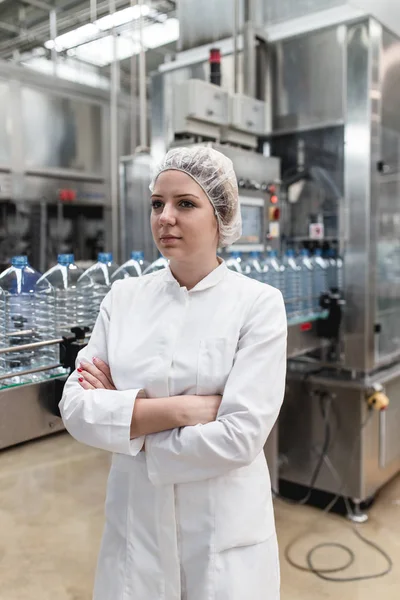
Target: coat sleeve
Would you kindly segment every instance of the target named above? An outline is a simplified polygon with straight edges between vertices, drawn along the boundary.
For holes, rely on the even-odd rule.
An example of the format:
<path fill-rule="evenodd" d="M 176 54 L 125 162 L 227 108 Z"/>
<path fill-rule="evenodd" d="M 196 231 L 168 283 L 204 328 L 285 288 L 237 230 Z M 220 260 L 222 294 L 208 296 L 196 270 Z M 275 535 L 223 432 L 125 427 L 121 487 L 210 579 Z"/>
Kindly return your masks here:
<path fill-rule="evenodd" d="M 286 368 L 286 347 L 287 331 L 286 314 L 282 296 L 279 291 L 268 287 L 257 298 L 242 328 L 237 353 L 225 387 L 217 421 L 208 424 L 182 428 L 146 436 L 146 459 L 149 478 L 155 486 L 199 481 L 223 475 L 231 470 L 250 464 L 261 451 L 278 416 L 284 395 Z"/>
<path fill-rule="evenodd" d="M 79 373 L 75 370 L 67 380 L 59 406 L 64 425 L 70 434 L 81 443 L 113 452 L 131 455 L 136 455 L 142 448 L 144 441 L 144 437 L 136 438 L 130 441 L 130 427 L 133 410 L 136 398 L 143 391 L 138 389 L 119 391 L 101 389 L 91 390 L 84 390 L 78 382 Z M 107 295 L 101 304 L 100 311 L 88 344 L 79 352 L 76 362 L 76 369 L 83 358 L 92 363 L 93 356 L 100 358 L 109 364 L 107 347 L 110 323 L 110 318 L 113 296 L 117 291 L 115 283 L 113 289 Z"/>

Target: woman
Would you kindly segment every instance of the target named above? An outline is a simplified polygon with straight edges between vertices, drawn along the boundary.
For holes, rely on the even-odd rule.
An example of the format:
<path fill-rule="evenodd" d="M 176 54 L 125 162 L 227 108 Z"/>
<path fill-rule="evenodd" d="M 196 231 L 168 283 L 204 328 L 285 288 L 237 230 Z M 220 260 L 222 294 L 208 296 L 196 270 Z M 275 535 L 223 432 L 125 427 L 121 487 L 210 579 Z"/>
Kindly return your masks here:
<path fill-rule="evenodd" d="M 231 160 L 213 149 L 197 146 L 169 151 L 153 182 L 151 225 L 156 246 L 170 261 L 170 268 L 144 277 L 116 282 L 103 302 L 89 344 L 79 353 L 77 370 L 68 379 L 60 406 L 65 426 L 78 441 L 113 452 L 106 499 L 106 523 L 98 565 L 94 600 L 277 600 L 279 596 L 279 567 L 269 475 L 262 449 L 278 415 L 283 398 L 286 361 L 286 317 L 280 291 L 228 270 L 224 262 L 217 257 L 217 247 L 230 245 L 241 236 L 241 222 L 237 183 Z"/>

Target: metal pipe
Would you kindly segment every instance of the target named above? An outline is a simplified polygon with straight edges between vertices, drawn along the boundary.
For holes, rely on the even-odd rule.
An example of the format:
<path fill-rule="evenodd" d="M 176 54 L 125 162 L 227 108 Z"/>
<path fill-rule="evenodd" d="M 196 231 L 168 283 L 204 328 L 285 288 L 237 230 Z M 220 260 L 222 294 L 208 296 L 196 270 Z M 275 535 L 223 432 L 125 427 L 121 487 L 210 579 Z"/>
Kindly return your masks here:
<path fill-rule="evenodd" d="M 49 18 L 50 36 L 53 42 L 53 46 L 51 50 L 51 56 L 53 64 L 54 75 L 57 75 L 57 71 L 58 55 L 56 47 L 57 29 L 57 17 L 56 10 L 52 9 L 49 14 Z"/>
<path fill-rule="evenodd" d="M 131 154 L 134 153 L 137 146 L 137 95 L 136 91 L 137 87 L 137 54 L 133 52 L 130 61 L 130 107 L 131 111 L 130 115 L 131 123 L 130 139 L 131 143 Z M 136 40 L 136 21 L 132 20 L 132 43 L 134 47 Z M 136 4 L 136 0 L 131 0 L 131 8 Z"/>
<path fill-rule="evenodd" d="M 54 6 L 42 0 L 19 0 L 26 4 L 30 6 L 44 10 L 49 12 L 54 9 Z"/>
<path fill-rule="evenodd" d="M 6 347 L 7 348 L 0 348 L 0 354 L 7 354 L 13 352 L 19 352 L 27 350 L 31 350 L 47 346 L 55 345 L 59 344 L 63 342 L 62 338 L 51 340 L 45 340 L 38 342 L 33 342 L 28 344 L 24 344 Z"/>
<path fill-rule="evenodd" d="M 254 28 L 251 22 L 247 22 L 244 24 L 243 35 L 243 58 L 244 62 L 243 67 L 244 79 L 243 90 L 245 95 L 255 97 L 256 85 L 256 54 Z"/>
<path fill-rule="evenodd" d="M 26 335 L 32 335 L 36 333 L 34 330 L 30 329 L 26 330 L 18 330 L 15 332 L 7 332 L 5 335 L 5 337 L 13 337 L 18 336 L 18 337 Z"/>
<path fill-rule="evenodd" d="M 47 243 L 47 204 L 43 199 L 40 203 L 40 238 L 39 242 L 40 244 L 39 267 L 41 272 L 44 273 L 46 270 Z M 61 239 L 61 231 L 62 230 L 58 229 L 59 239 Z M 59 228 L 59 221 L 57 225 Z"/>
<path fill-rule="evenodd" d="M 11 379 L 14 377 L 18 376 L 22 376 L 45 371 L 60 367 L 63 366 L 59 363 L 55 363 L 44 367 L 37 367 L 32 369 L 4 374 L 0 375 L 0 380 L 9 379 L 7 378 Z"/>
<path fill-rule="evenodd" d="M 234 94 L 238 93 L 238 71 L 239 67 L 238 54 L 238 40 L 239 20 L 240 0 L 234 0 L 234 8 L 233 31 L 233 55 L 234 63 L 233 61 L 234 75 Z"/>
<path fill-rule="evenodd" d="M 115 259 L 118 263 L 119 257 L 119 208 L 118 185 L 118 162 L 119 158 L 118 143 L 118 103 L 119 81 L 119 66 L 117 54 L 117 33 L 115 27 L 112 28 L 113 48 L 113 57 L 111 65 L 110 107 L 110 158 L 111 162 L 110 167 L 111 206 L 112 251 Z M 116 12 L 115 0 L 110 0 L 109 5 L 110 16 Z"/>
<path fill-rule="evenodd" d="M 243 63 L 244 83 L 243 88 L 244 94 L 255 98 L 256 90 L 256 52 L 255 25 L 254 21 L 255 17 L 255 5 L 254 0 L 245 0 L 244 5 L 244 16 L 243 39 Z"/>
<path fill-rule="evenodd" d="M 1 29 L 10 33 L 14 33 L 19 34 L 21 33 L 21 28 L 18 27 L 11 24 L 9 24 L 5 22 L 0 22 L 0 29 Z"/>
<path fill-rule="evenodd" d="M 90 0 L 90 18 L 91 22 L 93 22 L 97 20 L 97 0 Z"/>
<path fill-rule="evenodd" d="M 139 96 L 140 118 L 140 139 L 139 143 L 141 147 L 147 148 L 148 145 L 147 140 L 147 114 L 146 65 L 146 59 L 143 38 L 143 25 L 142 8 L 144 4 L 143 0 L 139 0 L 140 13 L 139 22 L 139 35 L 140 43 L 139 66 Z"/>

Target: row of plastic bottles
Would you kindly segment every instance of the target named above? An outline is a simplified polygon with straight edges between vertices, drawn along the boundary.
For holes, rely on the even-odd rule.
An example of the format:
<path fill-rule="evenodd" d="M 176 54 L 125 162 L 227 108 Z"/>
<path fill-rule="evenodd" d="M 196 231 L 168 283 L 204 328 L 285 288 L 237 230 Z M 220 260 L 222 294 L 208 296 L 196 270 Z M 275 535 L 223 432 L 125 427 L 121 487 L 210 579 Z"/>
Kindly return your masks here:
<path fill-rule="evenodd" d="M 282 258 L 278 258 L 278 252 L 271 250 L 264 259 L 258 252 L 251 252 L 249 256 L 245 258 L 238 252 L 233 252 L 227 260 L 227 265 L 230 269 L 246 275 L 280 289 L 284 297 L 288 320 L 301 319 L 307 319 L 318 316 L 321 312 L 320 297 L 331 289 L 343 289 L 343 261 L 332 249 L 324 256 L 320 249 L 315 250 L 314 254 L 310 255 L 309 250 L 303 249 L 297 257 L 293 249 L 288 249 Z"/>
<path fill-rule="evenodd" d="M 21 350 L 20 346 L 46 340 L 57 339 L 76 325 L 92 327 L 97 317 L 101 302 L 115 280 L 140 275 L 149 267 L 142 252 L 132 252 L 130 260 L 120 267 L 114 262 L 111 253 L 99 253 L 97 262 L 85 271 L 79 268 L 74 262 L 74 254 L 60 254 L 57 263 L 43 275 L 31 267 L 26 256 L 16 256 L 12 258 L 11 266 L 0 274 L 0 347 L 16 347 L 16 351 L 0 354 L 0 372 L 13 374 L 12 380 L 0 380 L 0 384 L 6 385 L 40 381 L 50 376 L 57 375 L 65 371 L 61 368 L 47 369 L 59 362 L 59 344 Z M 43 372 L 39 372 L 18 376 L 19 372 L 43 368 Z"/>
<path fill-rule="evenodd" d="M 147 263 L 142 252 L 132 252 L 130 259 L 121 266 L 115 264 L 111 253 L 99 253 L 97 262 L 84 271 L 75 264 L 73 254 L 59 254 L 57 264 L 42 275 L 30 266 L 26 256 L 13 257 L 11 267 L 0 274 L 0 347 L 17 347 L 34 342 L 58 338 L 77 325 L 93 328 L 101 303 L 115 280 L 136 277 L 165 268 L 169 262 L 162 256 L 151 264 Z M 308 318 L 320 314 L 319 301 L 321 294 L 332 288 L 342 289 L 342 261 L 332 250 L 324 257 L 319 249 L 311 257 L 307 250 L 302 250 L 298 256 L 290 248 L 281 259 L 275 251 L 270 251 L 265 258 L 255 251 L 244 257 L 238 252 L 232 253 L 226 262 L 229 268 L 280 289 L 283 293 L 289 319 Z M 0 371 L 15 374 L 9 384 L 40 381 L 46 377 L 63 373 L 61 368 L 47 369 L 59 362 L 59 348 L 57 344 L 28 350 L 16 348 L 12 353 L 0 354 Z M 19 372 L 43 367 L 44 372 L 18 377 Z"/>

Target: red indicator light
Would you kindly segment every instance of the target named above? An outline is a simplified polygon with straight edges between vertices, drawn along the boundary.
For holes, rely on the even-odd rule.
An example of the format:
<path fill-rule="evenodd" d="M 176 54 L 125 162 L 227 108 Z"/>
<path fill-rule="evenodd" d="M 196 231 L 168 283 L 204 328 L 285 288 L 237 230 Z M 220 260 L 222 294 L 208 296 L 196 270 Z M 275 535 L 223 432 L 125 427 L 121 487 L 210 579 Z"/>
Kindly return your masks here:
<path fill-rule="evenodd" d="M 273 204 L 277 204 L 278 202 L 278 196 L 276 195 L 272 195 L 270 199 L 270 202 Z"/>
<path fill-rule="evenodd" d="M 306 332 L 311 330 L 312 328 L 312 323 L 310 322 L 305 322 L 307 323 L 303 323 L 300 325 L 300 329 L 302 332 Z"/>
<path fill-rule="evenodd" d="M 276 192 L 276 186 L 273 184 L 269 184 L 267 190 L 270 194 L 275 194 Z"/>
<path fill-rule="evenodd" d="M 77 196 L 77 194 L 75 190 L 69 189 L 60 189 L 58 193 L 59 199 L 60 201 L 65 202 L 71 202 L 76 200 Z"/>

